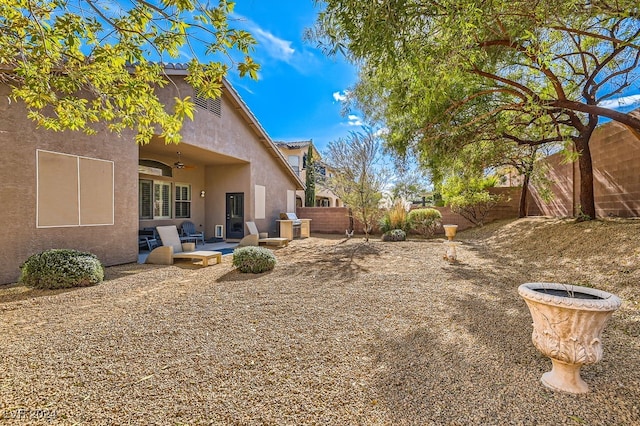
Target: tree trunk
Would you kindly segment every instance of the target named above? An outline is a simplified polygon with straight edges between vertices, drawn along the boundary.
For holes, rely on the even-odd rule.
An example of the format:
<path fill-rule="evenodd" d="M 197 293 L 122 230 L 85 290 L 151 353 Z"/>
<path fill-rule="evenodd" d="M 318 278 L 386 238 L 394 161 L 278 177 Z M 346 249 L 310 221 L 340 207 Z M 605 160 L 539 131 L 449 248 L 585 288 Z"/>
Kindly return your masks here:
<path fill-rule="evenodd" d="M 530 175 L 526 172 L 523 177 L 524 177 L 521 194 L 519 206 L 519 218 L 523 218 L 527 216 L 528 210 L 527 200 L 528 196 L 528 191 L 530 179 Z"/>
<path fill-rule="evenodd" d="M 590 151 L 589 142 L 591 131 L 587 135 L 583 134 L 573 140 L 579 156 L 580 188 L 580 210 L 578 213 L 578 220 L 582 221 L 595 219 L 596 217 L 594 194 L 592 157 Z"/>

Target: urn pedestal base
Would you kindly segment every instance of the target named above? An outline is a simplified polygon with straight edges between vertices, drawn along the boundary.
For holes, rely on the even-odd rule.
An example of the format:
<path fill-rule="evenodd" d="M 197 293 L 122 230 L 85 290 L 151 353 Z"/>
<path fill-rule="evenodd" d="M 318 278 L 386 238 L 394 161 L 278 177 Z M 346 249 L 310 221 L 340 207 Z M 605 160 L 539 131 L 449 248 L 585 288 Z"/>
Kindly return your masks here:
<path fill-rule="evenodd" d="M 581 364 L 569 364 L 556 360 L 552 358 L 552 370 L 543 374 L 541 378 L 541 381 L 544 386 L 554 391 L 558 391 L 579 394 L 589 392 L 589 388 L 586 382 L 583 381 L 580 375 Z"/>

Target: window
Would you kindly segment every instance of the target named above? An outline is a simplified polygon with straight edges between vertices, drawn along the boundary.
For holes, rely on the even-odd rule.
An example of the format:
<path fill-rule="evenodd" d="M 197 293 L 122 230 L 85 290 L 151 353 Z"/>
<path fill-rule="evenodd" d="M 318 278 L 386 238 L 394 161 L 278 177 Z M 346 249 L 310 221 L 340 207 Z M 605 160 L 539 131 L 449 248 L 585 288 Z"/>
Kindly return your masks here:
<path fill-rule="evenodd" d="M 167 182 L 154 182 L 154 219 L 167 219 L 171 218 L 171 212 L 170 208 L 171 204 L 171 200 L 170 196 L 171 192 L 171 184 Z"/>
<path fill-rule="evenodd" d="M 290 165 L 297 174 L 299 174 L 300 169 L 299 166 L 299 156 L 295 155 L 289 155 L 288 157 L 288 161 Z"/>
<path fill-rule="evenodd" d="M 139 219 L 153 219 L 153 204 L 152 199 L 153 185 L 153 181 L 149 180 L 139 180 Z"/>
<path fill-rule="evenodd" d="M 146 219 L 171 219 L 171 184 L 168 182 L 145 180 L 140 179 L 139 182 L 139 217 L 141 220 Z"/>
<path fill-rule="evenodd" d="M 175 218 L 191 218 L 191 186 L 184 184 L 175 184 Z"/>
<path fill-rule="evenodd" d="M 160 176 L 172 177 L 172 167 L 163 163 L 153 160 L 144 159 L 140 159 L 138 169 L 139 173 L 151 175 Z"/>

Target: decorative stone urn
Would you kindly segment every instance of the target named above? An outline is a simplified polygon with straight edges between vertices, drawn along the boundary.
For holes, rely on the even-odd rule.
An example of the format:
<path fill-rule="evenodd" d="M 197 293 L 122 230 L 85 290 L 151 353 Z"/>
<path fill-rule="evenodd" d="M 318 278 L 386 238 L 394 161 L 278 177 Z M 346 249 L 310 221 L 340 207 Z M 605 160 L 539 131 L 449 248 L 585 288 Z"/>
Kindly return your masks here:
<path fill-rule="evenodd" d="M 444 230 L 446 236 L 450 241 L 453 240 L 456 234 L 457 229 L 458 225 L 443 225 Z"/>
<path fill-rule="evenodd" d="M 541 380 L 544 386 L 552 390 L 573 393 L 587 393 L 589 388 L 580 376 L 580 367 L 593 364 L 601 360 L 603 353 L 601 338 L 601 333 L 608 319 L 621 304 L 621 300 L 614 295 L 600 290 L 574 285 L 538 282 L 519 285 L 518 292 L 525 301 L 530 311 L 533 321 L 532 339 L 535 347 L 552 361 L 552 370 L 543 374 Z"/>

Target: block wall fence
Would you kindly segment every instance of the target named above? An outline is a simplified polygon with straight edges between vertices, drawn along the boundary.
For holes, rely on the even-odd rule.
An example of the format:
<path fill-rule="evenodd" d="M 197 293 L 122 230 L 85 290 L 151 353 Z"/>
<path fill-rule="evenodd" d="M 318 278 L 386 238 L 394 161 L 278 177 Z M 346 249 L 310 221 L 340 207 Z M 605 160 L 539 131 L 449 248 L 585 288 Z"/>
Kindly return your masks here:
<path fill-rule="evenodd" d="M 348 212 L 348 208 L 344 207 L 325 208 L 321 207 L 300 207 L 296 210 L 298 217 L 303 218 L 311 219 L 311 233 L 320 233 L 343 234 L 350 226 Z M 488 216 L 486 222 L 517 217 L 518 213 L 518 206 L 520 194 L 520 188 L 513 187 L 509 188 L 492 188 L 490 192 L 502 195 L 504 200 L 491 211 Z M 457 214 L 452 212 L 450 208 L 446 207 L 434 207 L 442 213 L 442 224 L 457 224 L 459 230 L 469 229 L 473 224 Z M 358 221 L 354 221 L 355 233 L 363 233 L 362 226 Z M 442 228 L 437 232 L 444 233 Z M 377 228 L 374 233 L 378 232 Z"/>
<path fill-rule="evenodd" d="M 596 211 L 598 217 L 640 217 L 640 133 L 634 133 L 621 124 L 611 122 L 597 128 L 592 137 L 590 144 L 592 154 Z M 574 217 L 579 211 L 579 197 L 580 177 L 577 161 L 568 164 L 563 161 L 563 155 L 558 153 L 541 160 L 546 164 L 554 196 L 551 201 L 545 203 L 536 187 L 532 188 L 528 198 L 528 216 Z M 350 227 L 347 208 L 306 207 L 297 209 L 298 217 L 311 219 L 311 232 L 343 234 Z M 521 191 L 520 186 L 506 188 L 492 188 L 491 192 L 503 195 L 504 200 L 490 212 L 485 222 L 518 217 L 518 207 Z M 454 213 L 447 207 L 436 207 L 442 213 L 442 224 L 457 224 L 460 231 L 472 227 L 471 223 L 459 215 Z M 362 225 L 355 222 L 356 233 L 362 233 Z M 439 233 L 445 232 L 440 228 Z"/>
<path fill-rule="evenodd" d="M 623 125 L 612 122 L 595 129 L 590 145 L 592 157 L 594 181 L 594 194 L 597 217 L 640 217 L 640 134 L 631 131 Z M 557 217 L 575 216 L 580 210 L 579 192 L 580 182 L 580 175 L 577 161 L 569 164 L 564 163 L 562 154 L 556 154 L 544 159 L 549 169 L 548 175 L 553 183 L 552 190 L 554 197 L 551 202 L 544 202 L 534 188 L 532 192 L 540 214 Z"/>

